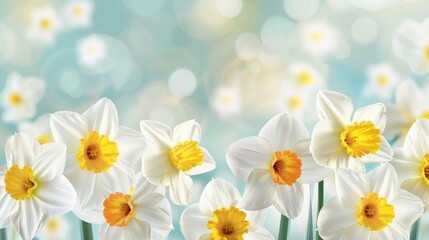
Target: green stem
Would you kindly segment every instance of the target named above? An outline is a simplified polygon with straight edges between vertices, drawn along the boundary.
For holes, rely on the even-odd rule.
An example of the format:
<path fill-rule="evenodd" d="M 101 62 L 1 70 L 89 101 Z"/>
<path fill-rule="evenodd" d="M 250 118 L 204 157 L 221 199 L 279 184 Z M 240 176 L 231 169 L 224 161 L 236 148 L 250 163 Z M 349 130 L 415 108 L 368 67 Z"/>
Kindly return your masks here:
<path fill-rule="evenodd" d="M 282 215 L 281 214 L 281 219 L 279 233 L 278 240 L 287 240 L 288 232 L 289 220 L 286 216 Z"/>
<path fill-rule="evenodd" d="M 93 240 L 93 237 L 92 228 L 91 224 L 81 220 L 82 230 L 83 240 Z"/>
<path fill-rule="evenodd" d="M 322 181 L 321 180 L 318 184 L 318 216 L 320 212 L 320 211 L 323 206 L 324 200 L 324 182 Z M 318 232 L 317 237 L 317 239 L 320 240 L 322 240 L 321 236 L 320 236 Z"/>
<path fill-rule="evenodd" d="M 410 240 L 417 240 L 418 238 L 419 231 L 420 225 L 420 217 L 412 226 L 412 228 L 410 236 Z"/>
<path fill-rule="evenodd" d="M 313 240 L 314 236 L 313 235 L 313 224 L 312 209 L 312 205 L 311 196 L 310 198 L 309 211 L 308 215 L 307 228 L 307 238 L 305 239 L 309 240 Z"/>
<path fill-rule="evenodd" d="M 2 228 L 1 230 L 0 228 L 0 239 L 7 239 L 6 228 Z"/>

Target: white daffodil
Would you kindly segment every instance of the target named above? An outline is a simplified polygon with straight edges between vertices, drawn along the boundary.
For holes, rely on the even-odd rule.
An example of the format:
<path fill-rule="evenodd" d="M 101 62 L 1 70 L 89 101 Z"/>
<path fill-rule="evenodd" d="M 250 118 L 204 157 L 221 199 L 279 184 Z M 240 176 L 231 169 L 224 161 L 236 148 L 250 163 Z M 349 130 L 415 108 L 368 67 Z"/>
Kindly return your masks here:
<path fill-rule="evenodd" d="M 17 122 L 28 119 L 34 116 L 36 112 L 36 104 L 41 100 L 44 95 L 45 89 L 45 82 L 38 78 L 32 77 L 23 78 L 19 73 L 13 72 L 8 75 L 6 82 L 6 85 L 3 90 L 1 94 L 1 104 L 4 110 L 2 118 L 6 122 Z"/>
<path fill-rule="evenodd" d="M 300 27 L 299 33 L 301 46 L 304 51 L 311 55 L 318 57 L 322 57 L 327 55 L 333 52 L 337 49 L 339 44 L 339 40 L 338 31 L 333 26 L 326 22 L 322 20 L 319 20 L 311 22 L 303 23 Z"/>
<path fill-rule="evenodd" d="M 36 139 L 40 144 L 44 144 L 53 141 L 53 137 L 50 128 L 50 116 L 47 114 L 43 114 L 45 115 L 42 115 L 33 122 L 24 122 L 18 125 L 19 132 L 23 132 L 28 134 L 32 137 Z"/>
<path fill-rule="evenodd" d="M 226 86 L 220 85 L 215 89 L 214 94 L 211 100 L 211 105 L 214 111 L 222 118 L 227 118 L 234 117 L 238 115 L 242 112 L 242 102 L 240 90 L 239 86 Z"/>
<path fill-rule="evenodd" d="M 288 74 L 287 81 L 289 81 L 296 86 L 300 88 L 308 89 L 309 90 L 313 90 L 321 88 L 324 84 L 324 80 L 319 71 L 309 64 L 305 63 L 301 63 L 297 62 L 298 63 L 292 63 L 288 68 Z"/>
<path fill-rule="evenodd" d="M 76 200 L 76 193 L 68 179 L 63 174 L 65 164 L 66 150 L 64 144 L 58 142 L 41 145 L 34 139 L 24 133 L 19 133 L 9 138 L 5 146 L 6 164 L 0 168 L 0 229 L 11 223 L 23 240 L 31 240 L 44 225 L 49 215 L 63 214 L 69 211 L 75 206 Z"/>
<path fill-rule="evenodd" d="M 377 95 L 380 98 L 384 100 L 388 100 L 392 97 L 393 93 L 400 81 L 398 74 L 390 65 L 386 63 L 381 63 L 383 64 L 379 64 L 371 66 L 367 69 L 367 72 L 369 93 Z"/>
<path fill-rule="evenodd" d="M 74 213 L 80 218 L 85 221 L 90 222 L 91 216 L 90 210 L 99 204 L 113 191 L 121 190 L 130 186 L 130 180 L 132 179 L 136 161 L 141 158 L 142 150 L 144 143 L 141 133 L 132 129 L 118 125 L 118 116 L 116 108 L 112 101 L 104 97 L 98 101 L 81 115 L 74 112 L 62 111 L 52 114 L 50 121 L 52 133 L 56 141 L 60 141 L 65 143 L 67 147 L 67 162 L 65 170 L 65 174 L 76 189 L 78 198 Z"/>
<path fill-rule="evenodd" d="M 89 67 L 94 67 L 98 65 L 107 55 L 106 53 L 107 49 L 106 42 L 101 38 L 97 35 L 93 34 L 81 40 L 77 43 L 77 48 L 76 50 L 78 54 L 78 61 L 83 65 Z"/>
<path fill-rule="evenodd" d="M 283 113 L 275 116 L 262 128 L 258 136 L 248 137 L 231 144 L 227 151 L 226 156 L 227 163 L 234 175 L 247 182 L 244 193 L 242 207 L 247 210 L 259 210 L 274 205 L 283 215 L 293 218 L 297 217 L 301 211 L 302 207 L 304 192 L 302 183 L 315 183 L 325 178 L 332 171 L 319 166 L 314 160 L 309 150 L 310 138 L 305 126 L 296 117 Z"/>
<path fill-rule="evenodd" d="M 90 211 L 91 215 L 90 222 L 100 224 L 99 235 L 99 239 L 108 240 L 148 239 L 165 239 L 173 227 L 172 222 L 171 208 L 169 203 L 165 196 L 165 188 L 151 184 L 141 173 L 137 174 L 132 183 L 127 188 L 109 193 L 101 204 Z"/>
<path fill-rule="evenodd" d="M 243 209 L 241 204 L 242 200 L 239 192 L 234 185 L 222 179 L 212 179 L 205 187 L 200 198 L 200 202 L 189 206 L 183 211 L 180 220 L 182 233 L 187 240 L 214 239 L 256 239 L 261 240 L 274 239 L 270 234 L 263 226 L 265 219 L 265 211 L 247 211 Z"/>
<path fill-rule="evenodd" d="M 92 1 L 84 0 L 85 1 L 77 0 L 69 2 L 65 8 L 65 15 L 68 25 L 72 26 L 73 27 L 87 27 L 91 25 L 91 17 L 93 9 L 93 5 Z"/>
<path fill-rule="evenodd" d="M 282 87 L 279 95 L 278 96 L 277 103 L 279 111 L 283 112 L 287 112 L 299 117 L 303 118 L 309 105 L 309 99 L 311 96 L 312 91 L 298 87 L 296 85 L 285 82 Z"/>
<path fill-rule="evenodd" d="M 62 240 L 67 239 L 70 233 L 69 234 L 70 226 L 68 220 L 62 215 L 59 215 L 55 216 L 49 216 L 44 227 L 42 228 L 40 236 L 40 239 L 49 240 Z"/>
<path fill-rule="evenodd" d="M 364 163 L 371 162 L 386 162 L 392 160 L 393 152 L 387 140 L 381 134 L 384 130 L 386 123 L 386 111 L 384 105 L 380 103 L 366 106 L 356 110 L 351 121 L 350 121 L 353 110 L 353 104 L 349 98 L 342 94 L 326 90 L 318 92 L 316 102 L 317 112 L 320 120 L 315 126 L 311 140 L 310 149 L 316 161 L 322 166 L 333 168 L 349 168 L 361 171 L 365 171 Z"/>
<path fill-rule="evenodd" d="M 143 158 L 143 171 L 150 182 L 157 185 L 168 186 L 170 199 L 177 204 L 186 205 L 191 199 L 193 187 L 193 182 L 191 176 L 208 172 L 215 168 L 215 164 L 214 160 L 207 150 L 199 145 L 201 132 L 200 126 L 194 119 L 175 126 L 173 133 L 170 128 L 159 122 L 153 121 L 141 121 L 140 126 L 144 137 L 145 137 L 147 146 L 144 151 Z"/>
<path fill-rule="evenodd" d="M 27 34 L 30 39 L 34 39 L 42 42 L 45 44 L 52 44 L 57 34 L 62 28 L 62 23 L 59 17 L 56 12 L 53 8 L 49 6 L 38 8 L 32 10 L 30 18 L 31 18 L 30 26 L 29 26 Z"/>
<path fill-rule="evenodd" d="M 420 118 L 429 118 L 429 99 L 420 87 L 417 86 L 413 80 L 407 80 L 399 85 L 396 92 L 396 101 L 395 105 L 387 105 L 387 111 L 386 136 L 391 139 L 397 139 L 394 146 L 402 146 L 409 129 L 416 120 Z"/>
<path fill-rule="evenodd" d="M 399 188 L 398 179 L 394 168 L 389 164 L 383 164 L 366 175 L 360 172 L 354 171 L 350 169 L 338 169 L 336 173 L 336 185 L 337 197 L 332 198 L 324 205 L 319 214 L 317 222 L 318 230 L 321 237 L 326 240 L 349 239 L 369 240 L 372 239 L 393 239 L 404 240 L 409 239 L 409 234 L 411 226 L 423 213 L 423 205 L 420 199 L 410 193 Z"/>
<path fill-rule="evenodd" d="M 427 211 L 429 208 L 429 119 L 418 119 L 412 126 L 406 137 L 403 148 L 395 149 L 394 156 L 392 163 L 396 170 L 401 184 L 401 187 L 419 197 L 425 205 Z"/>
<path fill-rule="evenodd" d="M 409 65 L 411 69 L 414 73 L 420 74 L 429 73 L 429 19 L 422 22 L 418 22 L 414 20 L 406 20 L 401 23 L 396 30 L 393 37 L 393 51 L 396 56 L 406 61 Z"/>

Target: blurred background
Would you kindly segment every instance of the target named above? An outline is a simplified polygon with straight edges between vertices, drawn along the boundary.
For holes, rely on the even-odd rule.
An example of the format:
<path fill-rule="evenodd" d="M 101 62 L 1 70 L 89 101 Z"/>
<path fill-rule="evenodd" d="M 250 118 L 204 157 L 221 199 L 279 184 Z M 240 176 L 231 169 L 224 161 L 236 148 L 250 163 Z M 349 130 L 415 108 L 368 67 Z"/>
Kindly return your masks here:
<path fill-rule="evenodd" d="M 102 96 L 114 100 L 118 110 L 120 124 L 139 130 L 139 121 L 148 119 L 160 121 L 172 127 L 188 119 L 196 119 L 202 126 L 202 144 L 214 157 L 218 166 L 214 171 L 195 177 L 193 202 L 197 202 L 204 186 L 212 178 L 221 177 L 231 182 L 243 193 L 244 183 L 234 177 L 226 164 L 225 151 L 231 143 L 246 136 L 257 135 L 261 127 L 276 113 L 287 111 L 300 117 L 311 132 L 316 121 L 315 96 L 319 89 L 331 89 L 348 95 L 357 107 L 377 102 L 393 105 L 397 86 L 403 81 L 410 79 L 426 90 L 427 75 L 413 73 L 408 64 L 393 53 L 392 44 L 393 32 L 401 22 L 408 18 L 422 21 L 428 16 L 429 2 L 425 0 L 408 1 L 400 0 L 158 0 L 16 0 L 12 1 L 0 0 L 0 86 L 2 90 L 2 121 L 0 125 L 0 163 L 4 164 L 4 145 L 9 136 L 19 131 L 25 131 L 49 142 L 49 113 L 61 110 L 82 112 Z M 52 218 L 38 236 L 39 239 L 79 239 L 79 227 L 77 218 L 70 214 Z M 305 239 L 309 202 L 306 202 L 301 216 L 292 222 L 290 230 L 293 239 Z M 277 238 L 280 216 L 274 208 L 268 208 L 265 227 Z M 167 239 L 182 239 L 179 220 L 183 207 L 172 204 L 174 229 Z M 29 102 L 27 107 L 15 112 L 13 108 L 21 100 L 8 98 L 6 92 L 27 91 Z M 429 220 L 423 217 L 420 233 L 422 238 L 429 237 Z M 12 85 L 13 79 L 31 79 L 27 85 Z M 326 200 L 334 193 L 328 186 Z M 13 232 L 10 228 L 8 237 L 12 240 Z M 97 225 L 93 233 L 97 236 Z"/>

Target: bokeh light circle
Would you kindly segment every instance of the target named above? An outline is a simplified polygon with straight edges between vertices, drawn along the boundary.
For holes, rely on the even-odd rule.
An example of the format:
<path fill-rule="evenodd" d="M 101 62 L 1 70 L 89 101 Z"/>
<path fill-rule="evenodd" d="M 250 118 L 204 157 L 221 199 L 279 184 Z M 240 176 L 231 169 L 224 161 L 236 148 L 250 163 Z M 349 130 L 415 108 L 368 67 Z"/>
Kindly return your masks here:
<path fill-rule="evenodd" d="M 197 83 L 195 75 L 190 71 L 186 69 L 178 69 L 171 74 L 169 80 L 169 88 L 171 92 L 175 95 L 179 97 L 185 97 L 191 95 L 194 91 L 196 89 Z"/>

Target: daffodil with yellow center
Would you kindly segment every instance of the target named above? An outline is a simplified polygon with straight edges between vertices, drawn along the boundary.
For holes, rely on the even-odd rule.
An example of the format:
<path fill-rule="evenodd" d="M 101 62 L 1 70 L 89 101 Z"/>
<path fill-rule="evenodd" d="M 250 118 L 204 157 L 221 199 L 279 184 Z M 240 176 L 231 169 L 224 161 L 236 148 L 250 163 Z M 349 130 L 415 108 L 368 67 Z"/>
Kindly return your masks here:
<path fill-rule="evenodd" d="M 91 1 L 79 0 L 75 0 L 69 2 L 66 7 L 66 11 L 65 18 L 68 24 L 73 27 L 88 27 L 91 25 L 92 19 L 91 21 L 91 17 L 93 10 L 93 4 Z"/>
<path fill-rule="evenodd" d="M 41 145 L 52 142 L 53 140 L 49 124 L 50 118 L 48 114 L 43 114 L 45 115 L 42 115 L 32 122 L 24 122 L 18 125 L 18 128 L 20 132 L 24 132 L 35 138 Z"/>
<path fill-rule="evenodd" d="M 401 82 L 401 77 L 397 71 L 392 65 L 388 63 L 382 62 L 369 66 L 367 69 L 368 84 L 365 93 L 365 95 L 375 96 L 381 99 L 386 101 L 391 99 L 397 86 Z"/>
<path fill-rule="evenodd" d="M 57 34 L 62 28 L 62 22 L 55 9 L 50 6 L 45 6 L 43 7 L 35 8 L 31 10 L 30 17 L 31 19 L 27 34 L 30 39 L 36 40 L 48 45 L 52 44 Z"/>
<path fill-rule="evenodd" d="M 18 106 L 22 104 L 24 100 L 20 92 L 13 92 L 9 93 L 9 95 L 8 100 L 10 104 L 10 105 L 14 106 Z"/>
<path fill-rule="evenodd" d="M 0 168 L 0 197 L 1 201 L 0 208 L 0 223 L 11 224 L 18 233 L 22 239 L 27 240 L 33 239 L 39 229 L 41 229 L 46 222 L 46 218 L 51 215 L 64 214 L 73 209 L 75 205 L 77 196 L 73 187 L 69 181 L 63 174 L 66 155 L 66 149 L 63 143 L 49 143 L 41 146 L 35 139 L 24 133 L 19 133 L 9 138 L 6 144 L 5 154 L 7 163 Z M 6 227 L 0 224 L 0 227 Z"/>
<path fill-rule="evenodd" d="M 319 214 L 317 225 L 320 236 L 324 239 L 408 239 L 411 226 L 423 214 L 423 205 L 420 199 L 408 192 L 401 189 L 399 184 L 397 175 L 394 168 L 389 164 L 383 164 L 370 172 L 366 175 L 362 173 L 349 169 L 338 169 L 335 176 L 336 194 L 338 196 L 332 198 L 324 205 Z"/>
<path fill-rule="evenodd" d="M 88 222 L 93 221 L 93 215 L 91 210 L 103 202 L 105 197 L 112 192 L 117 192 L 130 186 L 134 171 L 133 167 L 136 162 L 141 159 L 144 140 L 141 133 L 132 129 L 118 125 L 118 117 L 115 105 L 109 99 L 103 98 L 98 101 L 81 115 L 73 112 L 57 112 L 51 115 L 51 128 L 54 140 L 64 142 L 67 146 L 67 155 L 66 176 L 68 177 L 78 193 L 78 200 L 74 213 L 81 219 Z M 113 181 L 119 177 L 120 175 L 120 181 Z M 96 186 L 106 186 L 101 188 Z"/>
<path fill-rule="evenodd" d="M 203 239 L 226 240 L 260 239 L 269 240 L 274 238 L 263 227 L 264 216 L 264 211 L 255 211 L 249 212 L 241 208 L 239 204 L 241 200 L 240 194 L 236 188 L 228 182 L 222 179 L 212 179 L 205 187 L 200 198 L 200 202 L 189 206 L 184 210 L 180 219 L 182 232 L 185 238 L 190 240 Z"/>
<path fill-rule="evenodd" d="M 318 114 L 320 120 L 315 126 L 311 140 L 310 150 L 318 164 L 332 169 L 343 168 L 349 168 L 364 172 L 365 170 L 364 163 L 371 162 L 387 162 L 392 160 L 393 152 L 387 140 L 381 135 L 384 130 L 386 123 L 386 111 L 384 105 L 380 103 L 366 106 L 359 109 L 355 112 L 352 119 L 351 118 L 353 111 L 353 104 L 345 95 L 327 90 L 323 90 L 318 92 L 316 102 Z"/>
<path fill-rule="evenodd" d="M 244 209 L 252 211 L 266 208 L 273 204 L 280 213 L 290 218 L 294 218 L 298 216 L 302 208 L 303 196 L 303 183 L 315 183 L 325 178 L 331 171 L 316 164 L 308 149 L 310 142 L 309 135 L 303 124 L 294 116 L 283 113 L 275 116 L 267 122 L 261 130 L 258 136 L 250 137 L 242 139 L 232 144 L 228 149 L 226 155 L 227 163 L 234 175 L 246 182 L 242 205 Z"/>

